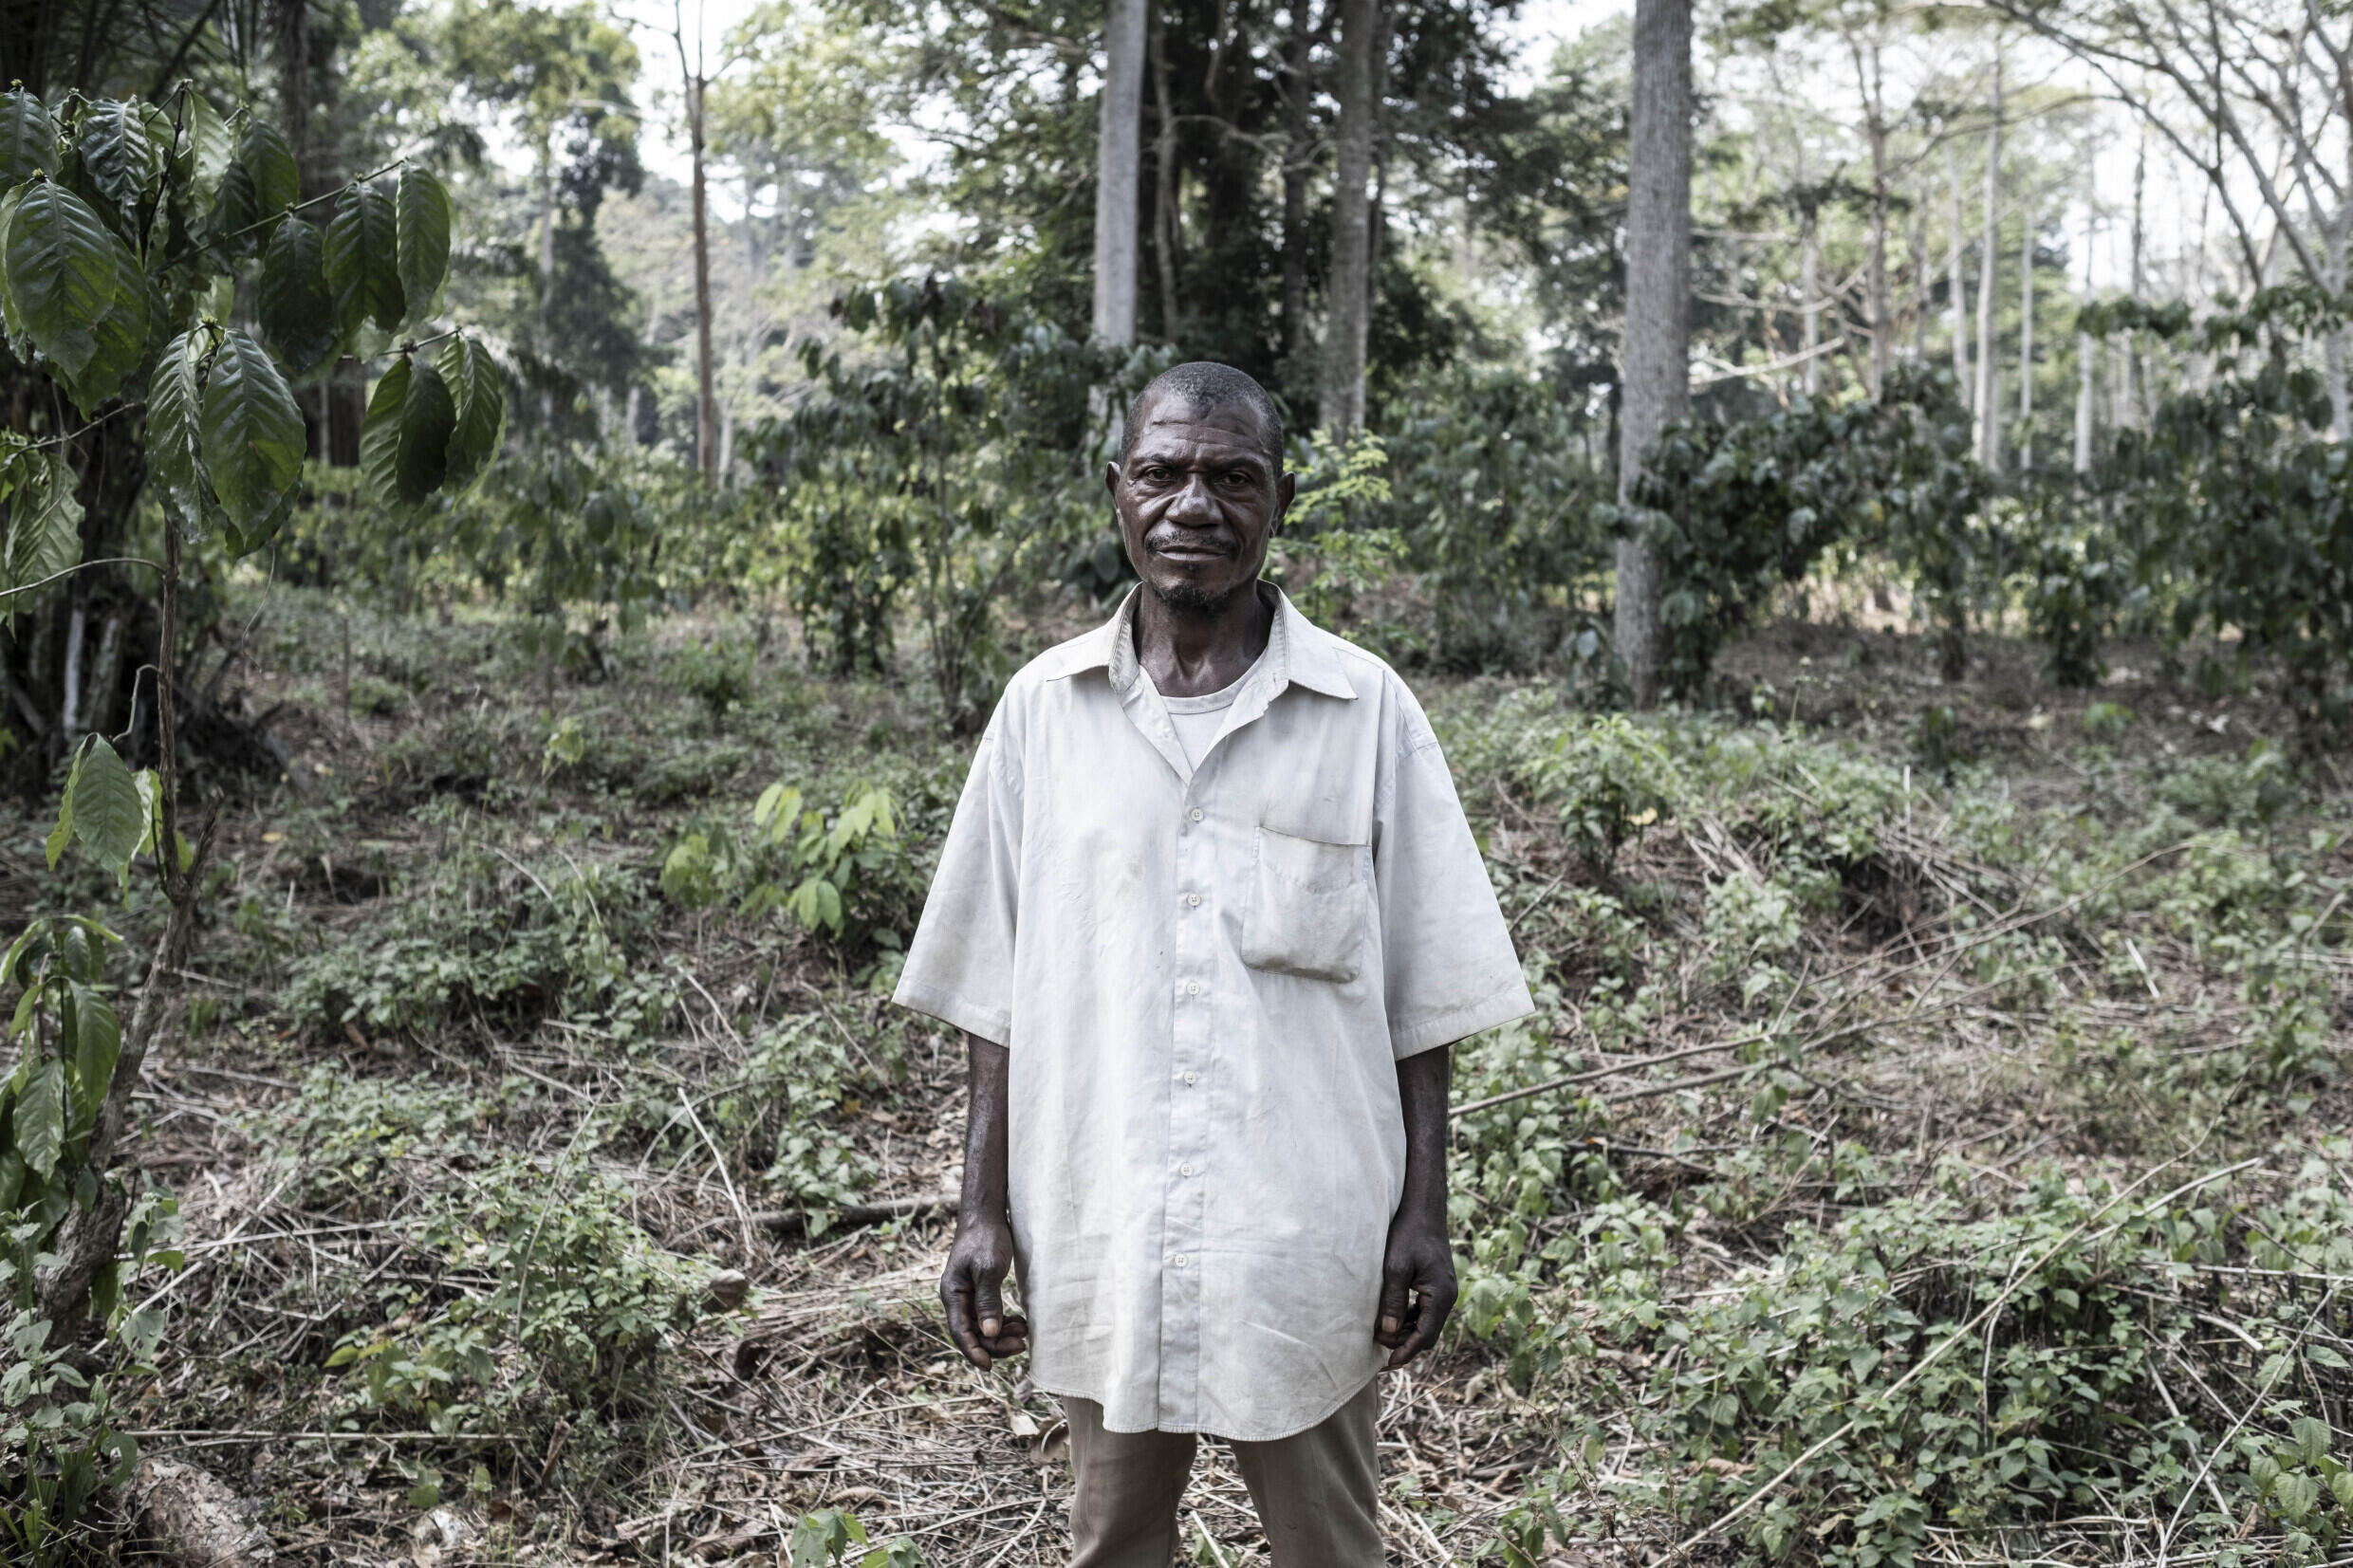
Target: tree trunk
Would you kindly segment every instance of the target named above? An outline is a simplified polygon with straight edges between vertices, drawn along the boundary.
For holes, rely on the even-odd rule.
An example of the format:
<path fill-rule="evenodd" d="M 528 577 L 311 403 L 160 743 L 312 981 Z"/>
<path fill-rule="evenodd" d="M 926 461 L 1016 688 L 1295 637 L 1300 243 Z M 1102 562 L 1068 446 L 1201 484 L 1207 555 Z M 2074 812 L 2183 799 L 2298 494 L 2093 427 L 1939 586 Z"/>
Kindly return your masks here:
<path fill-rule="evenodd" d="M 1953 362 L 1957 394 L 1964 407 L 1975 406 L 1968 336 L 1968 301 L 1964 263 L 1965 216 L 1959 167 L 1954 142 L 1948 137 L 1944 146 L 1951 200 L 1951 219 L 1948 263 Z"/>
<path fill-rule="evenodd" d="M 1849 40 L 1865 111 L 1865 126 L 1872 171 L 1869 246 L 1867 259 L 1867 305 L 1871 337 L 1869 391 L 1875 401 L 1883 396 L 1892 362 L 1892 313 L 1887 267 L 1888 191 L 1887 184 L 1888 129 L 1883 119 L 1883 98 L 1879 46 L 1875 37 L 1867 47 L 1860 41 Z"/>
<path fill-rule="evenodd" d="M 1176 130 L 1165 50 L 1165 18 L 1159 7 L 1153 6 L 1147 38 L 1156 105 L 1154 240 L 1159 301 L 1160 339 L 1170 343 L 1177 340 L 1180 328 L 1179 279 L 1178 275 L 1180 245 Z"/>
<path fill-rule="evenodd" d="M 1810 397 L 1819 393 L 1821 332 L 1817 218 L 1810 208 L 1801 220 L 1801 243 L 1802 343 L 1804 358 L 1802 383 L 1805 393 Z"/>
<path fill-rule="evenodd" d="M 1974 439 L 1977 459 L 1988 470 L 2000 470 L 1998 369 L 1995 354 L 1995 307 L 1999 246 L 1998 225 L 1999 179 L 2003 105 L 2002 61 L 1998 41 L 1994 57 L 1992 110 L 1983 189 L 1983 220 L 1977 324 L 1977 379 Z"/>
<path fill-rule="evenodd" d="M 2121 360 L 2115 391 L 2115 423 L 2121 430 L 2139 427 L 2142 375 L 2137 335 L 2128 330 L 2121 336 Z M 2128 287 L 2131 299 L 2143 303 L 2145 284 L 2143 268 L 2144 245 L 2143 202 L 2145 188 L 2147 132 L 2142 129 L 2134 170 L 2132 217 L 2129 237 Z"/>
<path fill-rule="evenodd" d="M 2036 228 L 2035 216 L 2031 209 L 2022 214 L 2021 278 L 2020 378 L 2019 415 L 2022 426 L 2020 456 L 2021 471 L 2030 470 L 2033 463 L 2033 349 L 2034 268 Z"/>
<path fill-rule="evenodd" d="M 1619 459 L 1619 492 L 1621 503 L 1629 499 L 1644 449 L 1688 407 L 1689 272 L 1692 84 L 1690 0 L 1637 0 L 1633 37 L 1633 101 L 1630 120 L 1625 302 Z M 1658 612 L 1663 566 L 1655 549 L 1630 535 L 1619 541 L 1614 612 L 1614 638 L 1636 705 L 1648 707 L 1658 698 L 1665 666 L 1664 628 Z"/>
<path fill-rule="evenodd" d="M 1380 28 L 1380 0 L 1342 0 L 1337 78 L 1338 116 L 1331 261 L 1328 278 L 1321 425 L 1343 436 L 1362 427 L 1364 412 L 1364 371 L 1369 316 L 1370 215 L 1369 192 L 1377 116 L 1375 46 Z"/>
<path fill-rule="evenodd" d="M 685 83 L 692 165 L 692 217 L 696 319 L 697 429 L 696 452 L 702 478 L 706 486 L 715 486 L 720 479 L 718 418 L 714 380 L 713 303 L 710 270 L 704 102 L 705 81 L 699 72 L 689 70 Z M 679 35 L 682 67 L 686 60 L 682 25 Z"/>
<path fill-rule="evenodd" d="M 2078 380 L 2074 428 L 2073 469 L 2078 475 L 2089 474 L 2092 464 L 2095 408 L 2095 344 L 2089 334 L 2079 327 L 2076 337 Z M 2084 279 L 2079 309 L 2088 309 L 2094 302 L 2091 266 L 2094 233 L 2094 221 L 2090 187 L 2086 181 L 2086 209 L 2084 227 Z"/>
<path fill-rule="evenodd" d="M 1136 339 L 1140 135 L 1147 0 L 1111 0 L 1105 25 L 1105 74 L 1101 97 L 1094 236 L 1092 330 L 1101 341 L 1117 346 L 1131 346 Z"/>
<path fill-rule="evenodd" d="M 1909 261 L 1912 280 L 1911 330 L 1911 360 L 1915 367 L 1925 367 L 1928 356 L 1928 327 L 1933 291 L 1933 272 L 1929 249 L 1929 192 L 1923 183 L 1914 206 L 1912 226 L 1909 234 Z"/>
<path fill-rule="evenodd" d="M 1283 352 L 1287 367 L 1295 364 L 1305 348 L 1307 286 L 1307 188 L 1315 153 L 1310 66 L 1314 33 L 1306 25 L 1306 0 L 1294 0 L 1291 33 L 1286 46 L 1284 77 L 1286 140 L 1282 170 L 1284 197 L 1281 263 L 1281 326 Z"/>

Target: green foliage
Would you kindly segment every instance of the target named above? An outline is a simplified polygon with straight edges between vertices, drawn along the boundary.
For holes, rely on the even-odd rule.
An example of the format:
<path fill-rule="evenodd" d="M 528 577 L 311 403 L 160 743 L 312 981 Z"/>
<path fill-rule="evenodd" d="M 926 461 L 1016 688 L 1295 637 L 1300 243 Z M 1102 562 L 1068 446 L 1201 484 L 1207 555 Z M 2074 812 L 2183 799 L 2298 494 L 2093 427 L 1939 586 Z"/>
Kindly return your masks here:
<path fill-rule="evenodd" d="M 752 694 L 756 652 L 750 644 L 714 638 L 694 640 L 678 651 L 670 662 L 669 676 L 676 687 L 702 706 L 712 725 L 716 729 L 730 710 Z"/>
<path fill-rule="evenodd" d="M 1778 584 L 1797 581 L 1832 548 L 1883 547 L 1913 574 L 1917 591 L 1954 637 L 1975 599 L 1999 581 L 1998 553 L 1974 514 L 1989 487 L 1968 452 L 1968 417 L 1941 372 L 1902 376 L 1880 402 L 1796 399 L 1789 408 L 1727 426 L 1692 418 L 1668 429 L 1650 451 L 1630 508 L 1609 514 L 1659 550 L 1667 572 L 1660 611 L 1668 630 L 1670 679 L 1682 691 L 1699 690 L 1725 637 L 1753 618 Z"/>
<path fill-rule="evenodd" d="M 868 341 L 869 352 L 854 357 L 804 344 L 804 370 L 821 390 L 790 417 L 755 433 L 750 443 L 772 486 L 795 550 L 791 596 L 815 648 L 840 672 L 882 668 L 897 605 L 906 598 L 922 631 L 940 710 L 959 729 L 977 726 L 1007 670 L 995 638 L 996 601 L 1033 553 L 1065 547 L 1100 528 L 1102 489 L 1073 457 L 1089 447 L 1089 397 L 1118 377 L 1102 352 L 1046 323 L 1019 318 L 959 279 L 934 277 L 851 290 L 834 304 L 838 319 Z"/>
<path fill-rule="evenodd" d="M 1603 714 L 1569 720 L 1549 738 L 1549 744 L 1530 751 L 1517 768 L 1516 779 L 1537 802 L 1556 809 L 1566 837 L 1582 859 L 1597 873 L 1608 873 L 1621 845 L 1668 810 L 1672 784 L 1667 749 L 1651 728 L 1624 715 Z"/>
<path fill-rule="evenodd" d="M 457 1431 L 477 1419 L 544 1428 L 566 1413 L 611 1411 L 627 1399 L 648 1397 L 659 1349 L 698 1322 L 702 1266 L 660 1249 L 633 1221 L 630 1187 L 614 1174 L 578 1169 L 550 1171 L 510 1153 L 490 1160 L 473 1179 L 403 1229 L 413 1243 L 488 1282 L 433 1306 L 405 1294 L 393 1319 L 347 1334 L 326 1359 L 329 1371 L 350 1369 L 354 1409 L 424 1423 L 432 1431 Z"/>
<path fill-rule="evenodd" d="M 662 893 L 676 904 L 697 910 L 738 895 L 744 916 L 781 912 L 805 932 L 831 939 L 847 951 L 874 950 L 876 959 L 866 977 L 880 987 L 895 978 L 904 938 L 920 908 L 927 881 L 900 835 L 897 803 L 887 788 L 862 784 L 851 786 L 831 813 L 806 802 L 800 787 L 777 782 L 764 790 L 751 808 L 750 832 L 740 834 L 727 823 L 711 823 L 683 835 L 667 855 L 661 875 Z"/>
<path fill-rule="evenodd" d="M 861 1552 L 871 1544 L 865 1528 L 853 1513 L 828 1507 L 803 1517 L 795 1525 L 785 1546 L 784 1568 L 920 1568 L 922 1557 L 912 1539 L 902 1536 L 882 1546 Z"/>
<path fill-rule="evenodd" d="M 674 1002 L 670 985 L 631 963 L 649 917 L 641 885 L 603 866 L 562 855 L 532 870 L 479 850 L 456 854 L 439 875 L 405 892 L 385 917 L 293 964 L 285 994 L 290 1015 L 324 1036 L 342 1036 L 346 1028 L 414 1037 L 454 1017 L 473 1015 L 510 1021 L 552 1017 L 591 1024 L 622 1040 L 656 1029 Z"/>
<path fill-rule="evenodd" d="M 50 1560 L 102 1487 L 118 1485 L 137 1459 L 136 1444 L 115 1425 L 111 1388 L 145 1375 L 165 1323 L 160 1312 L 133 1310 L 124 1288 L 149 1264 L 178 1267 L 176 1206 L 161 1193 L 131 1193 L 119 1174 L 87 1169 L 88 1153 L 114 1083 L 122 1033 L 104 977 L 105 950 L 120 939 L 87 919 L 34 920 L 0 960 L 0 980 L 20 992 L 4 1037 L 17 1045 L 17 1065 L 0 1086 L 0 1514 L 8 1554 L 39 1563 Z M 94 1378 L 69 1344 L 52 1343 L 54 1324 L 34 1311 L 37 1273 L 54 1261 L 51 1245 L 65 1227 L 111 1208 L 123 1216 L 123 1245 L 92 1281 L 89 1306 L 105 1330 L 112 1365 Z"/>
<path fill-rule="evenodd" d="M 11 182 L 0 199 L 0 313 L 18 359 L 54 380 L 87 416 L 117 398 L 146 395 L 157 480 L 167 508 L 187 531 L 219 528 L 235 555 L 261 548 L 283 524 L 300 479 L 305 432 L 287 379 L 313 375 L 344 353 L 381 354 L 393 330 L 423 321 L 437 298 L 451 245 L 449 196 L 422 169 L 346 188 L 324 236 L 295 211 L 299 178 L 283 137 L 242 112 L 225 123 L 193 88 L 182 86 L 160 107 L 116 100 L 77 100 L 62 123 L 20 88 L 5 97 Z M 413 352 L 405 348 L 387 378 L 400 395 L 375 399 L 372 447 L 399 458 L 368 466 L 384 498 L 413 505 L 443 481 L 452 434 L 445 404 L 420 390 L 438 378 L 411 371 Z M 259 256 L 255 296 L 269 348 L 220 320 L 217 285 Z M 485 385 L 481 427 L 504 395 Z"/>

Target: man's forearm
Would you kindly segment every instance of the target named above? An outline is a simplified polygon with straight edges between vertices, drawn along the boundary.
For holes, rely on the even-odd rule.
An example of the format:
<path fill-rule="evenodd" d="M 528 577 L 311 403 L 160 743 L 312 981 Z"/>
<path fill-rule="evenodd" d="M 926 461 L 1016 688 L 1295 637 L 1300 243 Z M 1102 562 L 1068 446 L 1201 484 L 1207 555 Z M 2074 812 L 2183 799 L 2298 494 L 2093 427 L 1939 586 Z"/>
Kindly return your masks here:
<path fill-rule="evenodd" d="M 960 1216 L 966 1220 L 1004 1221 L 1008 1214 L 1008 1091 L 1010 1054 L 1006 1047 L 968 1033 L 969 1072 L 968 1122 L 960 1202 Z"/>
<path fill-rule="evenodd" d="M 1399 1212 L 1430 1219 L 1444 1230 L 1447 1200 L 1447 1156 L 1450 1134 L 1451 1046 L 1421 1051 L 1398 1062 L 1397 1071 L 1406 1141 L 1405 1182 Z"/>

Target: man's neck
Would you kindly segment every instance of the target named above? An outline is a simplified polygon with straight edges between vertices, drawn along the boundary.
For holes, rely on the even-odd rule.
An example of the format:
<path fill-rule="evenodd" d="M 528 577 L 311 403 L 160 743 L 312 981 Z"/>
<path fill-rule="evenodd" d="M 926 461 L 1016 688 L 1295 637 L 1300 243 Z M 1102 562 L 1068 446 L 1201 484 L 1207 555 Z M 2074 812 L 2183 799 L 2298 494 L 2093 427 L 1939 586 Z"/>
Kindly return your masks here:
<path fill-rule="evenodd" d="M 1171 607 L 1147 586 L 1139 592 L 1133 625 L 1138 658 L 1158 691 L 1166 697 L 1200 696 L 1218 692 L 1239 680 L 1263 653 L 1270 637 L 1273 616 L 1271 598 L 1254 583 L 1212 612 L 1183 611 Z"/>

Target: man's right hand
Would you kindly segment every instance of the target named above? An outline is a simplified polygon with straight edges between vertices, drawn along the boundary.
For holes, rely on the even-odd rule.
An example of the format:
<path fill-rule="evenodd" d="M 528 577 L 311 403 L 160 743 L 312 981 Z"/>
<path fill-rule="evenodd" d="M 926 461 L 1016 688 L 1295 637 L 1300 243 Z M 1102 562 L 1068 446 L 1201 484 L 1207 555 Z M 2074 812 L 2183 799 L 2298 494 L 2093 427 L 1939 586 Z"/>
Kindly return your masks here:
<path fill-rule="evenodd" d="M 1001 1289 L 1014 1259 L 1012 1229 L 1004 1218 L 961 1216 L 939 1287 L 951 1337 L 972 1366 L 987 1371 L 996 1358 L 1025 1352 L 1028 1329 L 1025 1318 L 1005 1316 Z"/>

